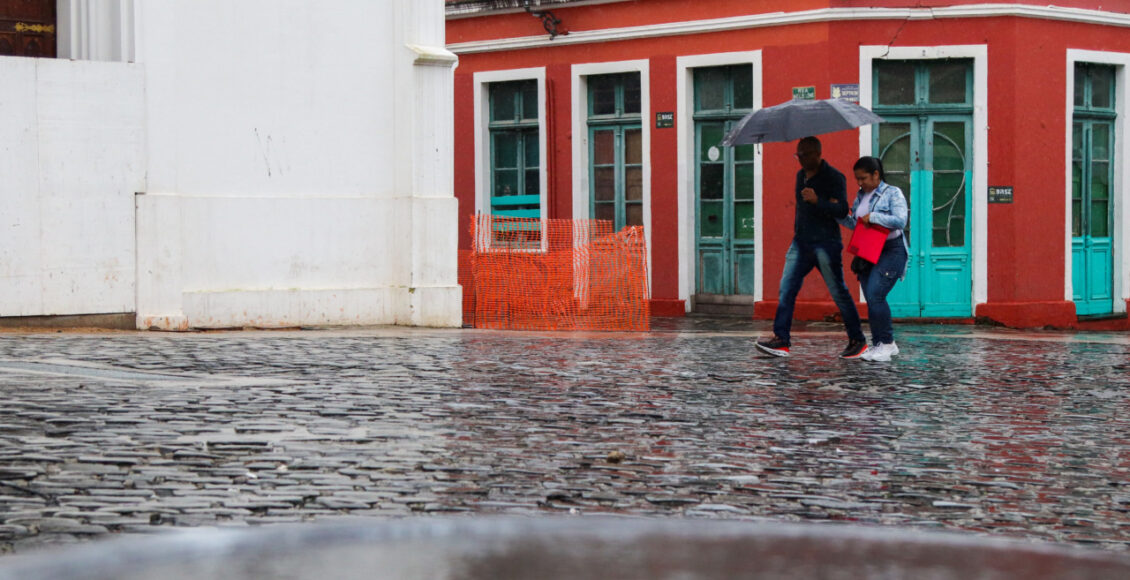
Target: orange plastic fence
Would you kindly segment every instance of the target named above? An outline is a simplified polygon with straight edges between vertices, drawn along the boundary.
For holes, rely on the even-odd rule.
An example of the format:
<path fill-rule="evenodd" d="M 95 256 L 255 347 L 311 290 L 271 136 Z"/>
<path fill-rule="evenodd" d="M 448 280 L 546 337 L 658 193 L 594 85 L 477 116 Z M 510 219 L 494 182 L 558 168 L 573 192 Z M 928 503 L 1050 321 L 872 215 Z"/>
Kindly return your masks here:
<path fill-rule="evenodd" d="M 523 219 L 477 214 L 471 225 L 472 250 L 460 255 L 460 281 L 464 290 L 464 322 L 479 328 L 522 330 L 613 330 L 644 331 L 649 329 L 649 308 L 646 263 L 646 244 L 642 227 L 628 227 L 613 233 L 611 222 L 603 220 Z"/>

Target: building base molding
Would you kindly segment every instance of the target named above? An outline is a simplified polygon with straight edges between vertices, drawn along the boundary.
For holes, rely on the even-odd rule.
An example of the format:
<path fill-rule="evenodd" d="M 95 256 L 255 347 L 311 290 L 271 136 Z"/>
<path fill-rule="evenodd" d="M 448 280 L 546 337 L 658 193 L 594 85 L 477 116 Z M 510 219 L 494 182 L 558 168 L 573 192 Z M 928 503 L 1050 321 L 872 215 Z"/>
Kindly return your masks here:
<path fill-rule="evenodd" d="M 686 301 L 678 299 L 650 299 L 649 304 L 651 316 L 660 317 L 684 317 L 686 314 Z"/>
<path fill-rule="evenodd" d="M 994 323 L 1013 328 L 1040 328 L 1044 327 L 1061 328 L 1073 328 L 1077 321 L 1074 303 L 1069 301 L 1026 301 L 1024 302 L 992 302 L 979 304 L 976 309 L 976 316 L 979 321 Z"/>

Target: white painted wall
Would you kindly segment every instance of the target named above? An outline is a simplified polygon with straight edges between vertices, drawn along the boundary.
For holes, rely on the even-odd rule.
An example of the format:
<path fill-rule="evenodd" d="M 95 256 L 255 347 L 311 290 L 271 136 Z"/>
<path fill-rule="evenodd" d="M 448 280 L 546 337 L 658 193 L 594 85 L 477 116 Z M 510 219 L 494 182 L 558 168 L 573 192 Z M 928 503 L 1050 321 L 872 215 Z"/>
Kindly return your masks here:
<path fill-rule="evenodd" d="M 140 328 L 178 329 L 224 327 L 359 324 L 460 325 L 462 301 L 457 279 L 457 207 L 452 184 L 452 54 L 445 50 L 443 0 L 59 0 L 60 52 L 66 60 L 0 58 L 0 142 L 7 148 L 0 158 L 0 200 L 0 316 L 135 312 Z"/>
<path fill-rule="evenodd" d="M 64 60 L 0 57 L 0 141 L 4 148 L 0 160 L 0 282 L 0 316 L 22 316 L 121 313 L 135 310 L 134 192 L 144 190 L 144 76 L 138 66 L 120 63 L 73 62 Z"/>
<path fill-rule="evenodd" d="M 451 80 L 454 57 L 445 51 L 442 0 L 138 0 L 136 59 L 146 67 L 148 188 L 138 199 L 138 325 L 143 328 L 282 326 L 319 324 L 406 324 L 456 327 L 461 321 L 461 292 L 456 281 L 457 208 L 451 183 Z"/>

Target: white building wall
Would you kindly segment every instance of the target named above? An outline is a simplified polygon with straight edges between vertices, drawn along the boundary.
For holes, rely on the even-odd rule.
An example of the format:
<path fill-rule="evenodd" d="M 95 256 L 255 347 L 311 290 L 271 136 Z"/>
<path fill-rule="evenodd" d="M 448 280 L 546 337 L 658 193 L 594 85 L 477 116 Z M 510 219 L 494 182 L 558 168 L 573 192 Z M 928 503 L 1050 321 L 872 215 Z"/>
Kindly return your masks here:
<path fill-rule="evenodd" d="M 350 324 L 399 324 L 455 326 L 461 323 L 461 291 L 457 283 L 457 207 L 452 185 L 452 54 L 444 49 L 443 0 L 59 0 L 59 60 L 0 57 L 0 138 L 7 148 L 0 160 L 0 200 L 0 316 L 136 313 L 138 327 L 163 329 Z"/>
<path fill-rule="evenodd" d="M 137 203 L 138 276 L 137 317 L 141 328 L 280 326 L 323 324 L 406 324 L 455 327 L 461 321 L 461 293 L 456 281 L 456 205 L 451 184 L 451 57 L 444 49 L 442 0 L 137 0 L 137 58 L 146 70 L 148 187 Z"/>
<path fill-rule="evenodd" d="M 120 63 L 73 62 L 64 60 L 0 57 L 0 141 L 6 145 L 0 159 L 0 201 L 0 316 L 26 316 L 122 313 L 135 311 L 134 193 L 144 189 L 144 76 L 138 66 Z"/>

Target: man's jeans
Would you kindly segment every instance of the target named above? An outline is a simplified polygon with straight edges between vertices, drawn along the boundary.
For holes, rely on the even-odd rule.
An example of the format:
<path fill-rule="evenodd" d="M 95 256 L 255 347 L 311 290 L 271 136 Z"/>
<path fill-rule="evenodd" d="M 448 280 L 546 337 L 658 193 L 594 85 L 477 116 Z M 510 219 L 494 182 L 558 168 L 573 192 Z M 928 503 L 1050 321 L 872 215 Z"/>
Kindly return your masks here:
<path fill-rule="evenodd" d="M 877 263 L 868 270 L 859 275 L 863 293 L 867 301 L 870 327 L 874 344 L 884 343 L 889 344 L 894 342 L 891 310 L 887 300 L 887 296 L 906 268 L 908 257 L 902 238 L 896 238 L 885 243 Z"/>
<path fill-rule="evenodd" d="M 788 251 L 780 285 L 779 302 L 774 322 L 774 333 L 786 342 L 790 343 L 790 332 L 795 306 L 796 298 L 802 286 L 805 276 L 814 268 L 818 268 L 833 300 L 840 311 L 849 339 L 862 341 L 866 339 L 862 331 L 860 318 L 853 299 L 844 281 L 842 262 L 842 244 L 838 242 L 824 243 L 805 243 L 794 240 Z"/>

